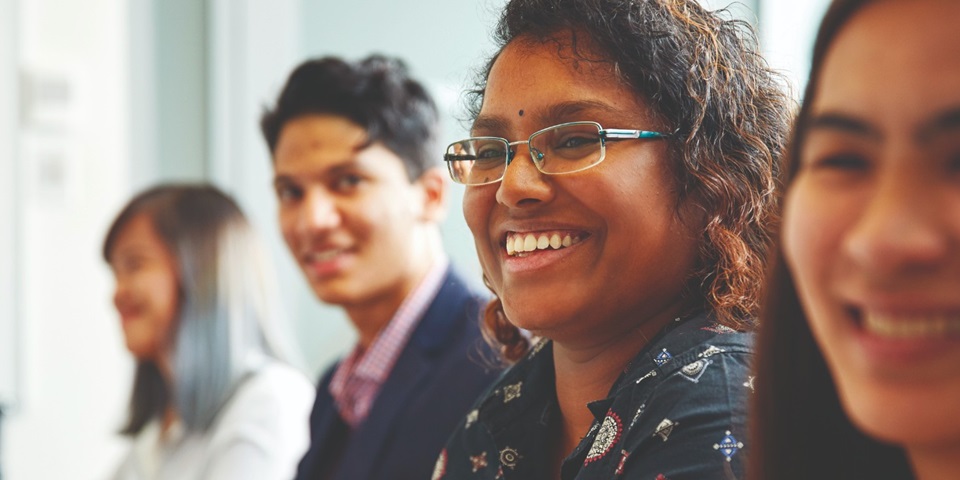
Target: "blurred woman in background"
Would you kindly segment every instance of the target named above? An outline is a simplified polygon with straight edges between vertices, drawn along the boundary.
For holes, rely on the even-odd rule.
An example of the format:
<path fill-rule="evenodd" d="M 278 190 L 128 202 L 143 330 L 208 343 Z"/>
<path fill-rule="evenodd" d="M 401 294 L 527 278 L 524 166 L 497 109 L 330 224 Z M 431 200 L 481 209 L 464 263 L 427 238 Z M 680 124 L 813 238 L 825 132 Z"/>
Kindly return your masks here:
<path fill-rule="evenodd" d="M 114 302 L 120 317 L 127 348 L 137 361 L 128 421 L 122 432 L 134 438 L 132 448 L 116 473 L 115 480 L 162 479 L 245 479 L 256 480 L 292 478 L 298 461 L 308 445 L 308 417 L 314 393 L 310 380 L 282 360 L 287 352 L 281 347 L 281 319 L 273 290 L 275 283 L 264 252 L 247 220 L 233 200 L 211 186 L 165 185 L 148 190 L 133 198 L 110 227 L 102 251 L 116 279 Z"/>
<path fill-rule="evenodd" d="M 831 5 L 817 36 L 810 79 L 791 148 L 780 253 L 761 326 L 754 425 L 754 479 L 779 480 L 819 478 L 930 479 L 960 478 L 960 28 L 960 3 L 952 0 L 838 0 Z"/>

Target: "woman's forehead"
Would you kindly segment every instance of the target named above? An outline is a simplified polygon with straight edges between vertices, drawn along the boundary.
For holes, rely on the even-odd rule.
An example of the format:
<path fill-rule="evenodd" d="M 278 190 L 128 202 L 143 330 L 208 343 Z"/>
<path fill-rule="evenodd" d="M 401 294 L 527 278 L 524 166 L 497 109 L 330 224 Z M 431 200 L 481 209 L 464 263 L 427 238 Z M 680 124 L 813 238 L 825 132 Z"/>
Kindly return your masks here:
<path fill-rule="evenodd" d="M 880 2 L 865 7 L 851 18 L 834 39 L 824 59 L 812 113 L 841 109 L 869 118 L 906 124 L 916 124 L 948 104 L 960 104 L 960 91 L 956 87 L 960 82 L 960 30 L 955 28 L 955 18 L 960 18 L 960 3 L 935 0 L 912 2 Z M 891 30 L 901 32 L 894 36 L 890 35 Z"/>
<path fill-rule="evenodd" d="M 474 130 L 514 123 L 522 118 L 543 123 L 583 120 L 600 120 L 591 116 L 599 116 L 616 121 L 635 122 L 645 118 L 649 115 L 647 102 L 626 82 L 617 75 L 615 66 L 594 56 L 582 58 L 573 54 L 569 45 L 558 41 L 518 38 L 505 47 L 492 67 L 488 78 L 480 113 L 474 125 Z"/>

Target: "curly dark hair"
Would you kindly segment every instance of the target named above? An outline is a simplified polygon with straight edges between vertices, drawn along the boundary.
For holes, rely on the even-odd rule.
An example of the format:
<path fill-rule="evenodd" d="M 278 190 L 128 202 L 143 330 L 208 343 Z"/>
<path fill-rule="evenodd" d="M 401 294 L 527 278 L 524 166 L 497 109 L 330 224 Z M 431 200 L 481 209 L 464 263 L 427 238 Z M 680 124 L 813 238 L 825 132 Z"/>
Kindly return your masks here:
<path fill-rule="evenodd" d="M 298 66 L 290 75 L 274 107 L 265 109 L 259 124 L 272 155 L 275 151 L 282 128 L 289 121 L 311 114 L 330 114 L 345 117 L 366 130 L 367 145 L 380 142 L 403 160 L 410 181 L 419 178 L 423 172 L 439 163 L 434 147 L 439 114 L 434 102 L 423 85 L 411 77 L 403 61 L 376 54 L 352 63 L 333 56 L 308 60 Z"/>
<path fill-rule="evenodd" d="M 689 309 L 708 309 L 721 324 L 739 330 L 752 330 L 757 312 L 767 252 L 778 221 L 780 161 L 789 128 L 793 102 L 785 89 L 786 81 L 769 67 L 760 54 L 751 25 L 728 17 L 726 11 L 710 12 L 692 0 L 512 0 L 506 5 L 495 32 L 500 51 L 517 37 L 545 41 L 568 34 L 576 61 L 611 63 L 625 84 L 651 103 L 655 112 L 674 132 L 669 141 L 674 173 L 680 189 L 678 204 L 690 200 L 705 214 L 706 223 L 699 241 L 698 268 L 689 276 Z M 497 298 L 487 308 L 484 328 L 507 361 L 515 360 L 529 348 L 527 341 L 507 319 Z M 481 72 L 474 90 L 468 92 L 468 108 L 475 119 L 483 103 L 487 76 L 500 53 L 496 53 Z"/>

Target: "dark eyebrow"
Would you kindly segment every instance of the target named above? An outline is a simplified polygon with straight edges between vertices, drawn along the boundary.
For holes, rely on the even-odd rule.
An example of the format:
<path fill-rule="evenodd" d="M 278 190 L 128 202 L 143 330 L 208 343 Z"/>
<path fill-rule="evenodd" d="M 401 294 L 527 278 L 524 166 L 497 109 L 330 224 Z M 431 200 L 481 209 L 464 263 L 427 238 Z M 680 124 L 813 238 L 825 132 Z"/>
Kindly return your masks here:
<path fill-rule="evenodd" d="M 580 100 L 563 102 L 551 105 L 543 111 L 536 113 L 537 122 L 544 128 L 562 123 L 574 121 L 598 121 L 599 119 L 593 117 L 598 113 L 602 113 L 606 119 L 621 123 L 627 122 L 625 114 L 615 107 L 606 103 L 592 100 Z M 502 134 L 508 130 L 509 122 L 501 116 L 484 116 L 480 115 L 473 124 L 470 132 L 496 132 Z M 617 124 L 603 127 L 622 128 L 629 128 L 629 127 Z"/>
<path fill-rule="evenodd" d="M 477 132 L 484 134 L 480 136 L 488 136 L 492 133 L 503 135 L 507 130 L 508 123 L 504 118 L 496 116 L 483 116 L 481 115 L 476 118 L 470 130 L 470 134 L 475 136 Z"/>
<path fill-rule="evenodd" d="M 588 112 L 593 113 L 599 111 L 605 114 L 616 114 L 620 112 L 614 107 L 608 104 L 602 102 L 587 100 L 564 102 L 550 106 L 543 114 L 539 116 L 545 123 L 559 123 L 584 120 L 591 121 L 597 121 L 593 118 L 583 118 L 584 112 Z"/>
<path fill-rule="evenodd" d="M 281 186 L 285 186 L 294 184 L 293 180 L 287 175 L 281 174 L 275 176 L 272 183 L 275 190 Z"/>
<path fill-rule="evenodd" d="M 960 106 L 949 108 L 939 113 L 931 120 L 923 124 L 917 131 L 916 136 L 918 141 L 922 143 L 929 140 L 933 137 L 951 132 L 960 129 Z"/>
<path fill-rule="evenodd" d="M 323 170 L 315 172 L 310 172 L 308 176 L 303 175 L 284 173 L 275 173 L 273 179 L 273 188 L 276 189 L 282 186 L 291 186 L 295 187 L 300 186 L 302 182 L 318 179 L 331 178 L 346 173 L 355 171 L 366 172 L 376 170 L 376 165 L 369 165 L 372 161 L 363 162 L 356 155 L 339 160 L 328 166 Z"/>
<path fill-rule="evenodd" d="M 832 113 L 828 112 L 810 117 L 806 123 L 806 127 L 810 130 L 829 130 L 845 132 L 874 139 L 881 139 L 882 135 L 879 130 L 862 120 L 840 113 Z"/>

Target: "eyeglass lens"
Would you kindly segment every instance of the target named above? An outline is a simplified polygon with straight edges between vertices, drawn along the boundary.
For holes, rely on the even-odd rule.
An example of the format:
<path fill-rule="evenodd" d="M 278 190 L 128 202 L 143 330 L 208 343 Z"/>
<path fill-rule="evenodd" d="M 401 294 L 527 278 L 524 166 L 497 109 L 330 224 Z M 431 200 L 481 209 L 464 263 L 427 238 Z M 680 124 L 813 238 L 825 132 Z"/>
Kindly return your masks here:
<path fill-rule="evenodd" d="M 530 155 L 541 172 L 548 174 L 570 173 L 588 168 L 600 162 L 603 151 L 598 126 L 593 123 L 560 125 L 543 130 L 530 137 L 529 144 Z M 478 185 L 495 182 L 503 177 L 507 164 L 507 159 L 511 146 L 501 138 L 472 138 L 451 144 L 448 148 L 445 156 L 451 175 L 457 182 L 469 185 Z"/>

